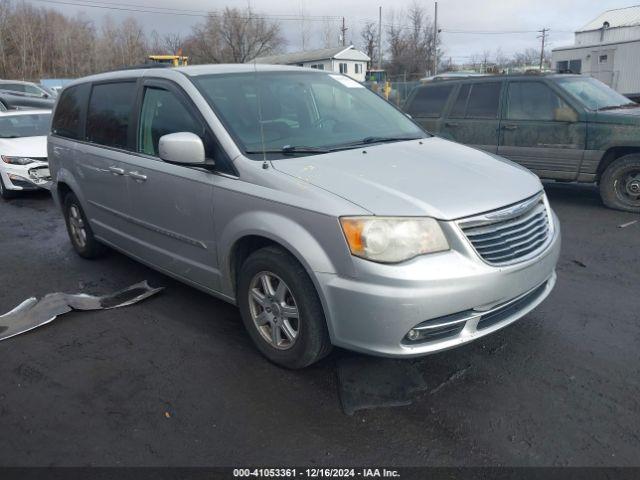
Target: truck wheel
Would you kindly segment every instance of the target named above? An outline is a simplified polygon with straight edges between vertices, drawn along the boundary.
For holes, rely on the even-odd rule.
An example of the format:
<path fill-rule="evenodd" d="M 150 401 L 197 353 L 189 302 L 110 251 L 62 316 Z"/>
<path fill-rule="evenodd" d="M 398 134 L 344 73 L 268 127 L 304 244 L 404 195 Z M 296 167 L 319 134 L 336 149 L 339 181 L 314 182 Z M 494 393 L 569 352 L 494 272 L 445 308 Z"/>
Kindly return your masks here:
<path fill-rule="evenodd" d="M 238 278 L 237 301 L 245 327 L 256 346 L 267 359 L 281 366 L 292 369 L 303 368 L 321 359 L 330 352 L 331 347 L 324 314 L 316 289 L 302 265 L 286 251 L 278 247 L 265 247 L 251 254 L 241 267 Z"/>
<path fill-rule="evenodd" d="M 7 189 L 6 188 L 3 181 L 1 175 L 0 178 L 0 197 L 6 200 L 13 198 L 15 198 L 16 194 L 15 192 Z"/>
<path fill-rule="evenodd" d="M 75 251 L 82 257 L 88 259 L 93 259 L 102 256 L 107 250 L 105 246 L 96 240 L 85 214 L 77 198 L 73 193 L 68 193 L 64 200 L 64 213 L 68 234 Z"/>
<path fill-rule="evenodd" d="M 607 167 L 600 180 L 600 191 L 601 197 L 605 205 L 611 208 L 636 213 L 640 213 L 640 154 L 628 154 L 616 160 Z"/>

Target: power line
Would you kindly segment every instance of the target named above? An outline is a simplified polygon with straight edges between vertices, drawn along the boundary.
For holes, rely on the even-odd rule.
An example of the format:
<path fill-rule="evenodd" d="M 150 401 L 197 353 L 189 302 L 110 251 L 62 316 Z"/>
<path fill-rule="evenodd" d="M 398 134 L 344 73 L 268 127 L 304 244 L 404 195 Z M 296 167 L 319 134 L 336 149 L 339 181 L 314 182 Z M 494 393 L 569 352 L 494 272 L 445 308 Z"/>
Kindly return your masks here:
<path fill-rule="evenodd" d="M 440 30 L 444 33 L 455 34 L 460 34 L 483 35 L 500 35 L 523 34 L 527 34 L 536 33 L 539 31 L 535 30 L 509 31 L 487 31 L 455 30 L 444 29 Z"/>
<path fill-rule="evenodd" d="M 442 29 L 441 32 L 445 33 L 456 34 L 487 35 L 517 34 L 525 34 L 540 33 L 540 30 L 533 30 L 511 31 L 484 31 L 462 30 L 454 30 Z M 576 33 L 571 31 L 565 31 L 555 30 L 554 33 L 560 33 L 564 34 L 569 33 Z M 547 35 L 550 34 L 548 30 Z"/>
<path fill-rule="evenodd" d="M 115 3 L 106 5 L 88 0 L 77 1 L 53 0 L 29 0 L 32 1 L 50 4 L 74 6 L 103 9 L 105 10 L 160 14 L 204 18 L 211 16 L 218 16 L 223 15 L 219 12 L 215 11 L 207 11 L 176 9 L 161 7 L 150 7 L 133 4 Z M 299 21 L 304 20 L 315 21 L 339 20 L 343 17 L 336 16 L 298 16 L 290 14 L 281 14 L 275 15 L 261 14 L 248 17 L 243 16 L 239 18 L 264 19 L 264 20 Z"/>
<path fill-rule="evenodd" d="M 148 6 L 139 4 L 112 2 L 107 3 L 94 0 L 30 0 L 28 1 L 59 5 L 65 5 L 127 12 L 161 14 L 205 18 L 209 16 L 221 16 L 221 12 L 213 10 L 203 10 Z M 326 21 L 330 20 L 341 21 L 344 17 L 332 15 L 306 15 L 284 14 L 260 14 L 242 18 L 290 21 L 300 21 L 304 20 L 315 21 Z M 503 35 L 539 33 L 539 30 L 472 30 L 452 29 L 440 29 L 440 33 L 455 34 L 484 35 Z M 379 24 L 387 28 L 395 28 L 400 30 L 414 28 L 406 24 L 380 23 Z M 573 33 L 575 32 L 555 30 L 554 33 Z M 358 19 L 362 23 L 370 23 L 372 20 Z"/>

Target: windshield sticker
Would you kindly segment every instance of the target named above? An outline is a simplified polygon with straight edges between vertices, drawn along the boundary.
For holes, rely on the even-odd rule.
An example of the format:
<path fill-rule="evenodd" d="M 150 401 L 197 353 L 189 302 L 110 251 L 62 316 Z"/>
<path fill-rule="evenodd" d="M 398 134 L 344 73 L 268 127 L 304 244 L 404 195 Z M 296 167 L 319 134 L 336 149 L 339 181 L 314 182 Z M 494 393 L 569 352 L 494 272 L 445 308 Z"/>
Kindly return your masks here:
<path fill-rule="evenodd" d="M 330 77 L 339 82 L 345 86 L 349 88 L 364 88 L 364 86 L 352 79 L 351 78 L 340 75 L 329 75 Z"/>

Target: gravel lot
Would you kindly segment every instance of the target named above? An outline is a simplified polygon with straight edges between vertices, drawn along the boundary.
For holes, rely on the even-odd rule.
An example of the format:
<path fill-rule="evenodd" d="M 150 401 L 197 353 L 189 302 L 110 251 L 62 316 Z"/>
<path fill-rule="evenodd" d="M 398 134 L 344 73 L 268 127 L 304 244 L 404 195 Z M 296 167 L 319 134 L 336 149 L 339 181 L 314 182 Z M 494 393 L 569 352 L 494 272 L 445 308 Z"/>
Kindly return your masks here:
<path fill-rule="evenodd" d="M 411 361 L 382 360 L 338 350 L 317 365 L 303 371 L 285 371 L 262 360 L 244 332 L 235 308 L 153 271 L 115 252 L 98 261 L 83 261 L 72 252 L 61 217 L 46 192 L 0 203 L 0 314 L 27 298 L 57 291 L 106 294 L 142 280 L 167 287 L 165 292 L 140 304 L 118 310 L 68 314 L 48 326 L 0 343 L 0 465 L 186 465 L 195 466 L 244 465 L 573 465 L 640 465 L 640 222 L 619 229 L 639 216 L 604 209 L 594 188 L 549 184 L 545 185 L 563 226 L 563 250 L 556 289 L 544 304 L 521 321 L 489 337 L 459 349 Z M 376 404 L 405 404 L 356 411 L 347 416 L 341 403 L 363 395 Z M 345 394 L 340 381 L 356 372 L 355 381 Z"/>

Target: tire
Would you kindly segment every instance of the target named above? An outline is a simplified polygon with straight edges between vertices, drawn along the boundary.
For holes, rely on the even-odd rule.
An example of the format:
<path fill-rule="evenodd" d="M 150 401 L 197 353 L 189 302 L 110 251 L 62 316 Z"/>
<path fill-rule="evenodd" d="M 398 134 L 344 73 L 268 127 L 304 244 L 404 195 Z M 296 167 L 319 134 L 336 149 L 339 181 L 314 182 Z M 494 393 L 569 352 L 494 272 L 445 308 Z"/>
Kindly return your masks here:
<path fill-rule="evenodd" d="M 608 166 L 601 177 L 599 186 L 601 198 L 607 207 L 629 212 L 640 213 L 640 154 L 628 154 L 616 160 Z"/>
<path fill-rule="evenodd" d="M 328 354 L 332 348 L 321 303 L 314 285 L 302 265 L 286 251 L 278 247 L 270 246 L 258 250 L 250 255 L 240 268 L 238 276 L 237 301 L 245 327 L 256 346 L 265 357 L 275 364 L 291 369 L 298 369 L 306 367 L 316 362 Z M 266 294 L 267 290 L 263 279 L 266 274 L 270 278 L 271 294 Z M 277 348 L 274 340 L 274 325 L 280 341 Z M 284 282 L 284 287 L 288 292 L 281 296 L 280 282 Z M 291 333 L 297 333 L 292 342 Z M 262 295 L 262 304 L 257 300 Z M 297 318 L 292 314 L 297 310 Z"/>
<path fill-rule="evenodd" d="M 88 259 L 94 259 L 103 256 L 106 252 L 107 248 L 102 244 L 96 240 L 85 214 L 76 196 L 72 193 L 68 193 L 64 199 L 64 216 L 70 240 L 76 252 L 82 257 Z"/>
<path fill-rule="evenodd" d="M 6 188 L 3 179 L 2 181 L 2 177 L 0 174 L 0 197 L 5 200 L 8 200 L 16 197 L 17 193 Z"/>

